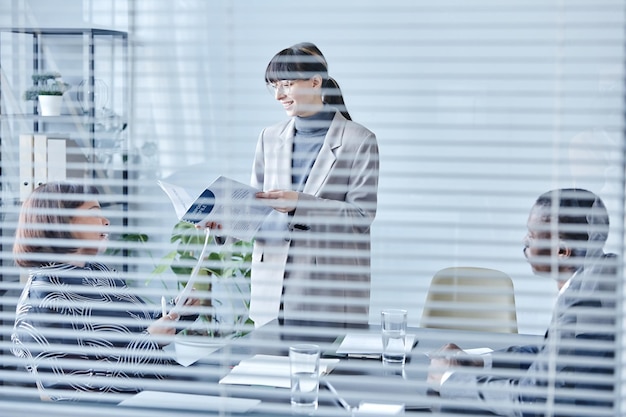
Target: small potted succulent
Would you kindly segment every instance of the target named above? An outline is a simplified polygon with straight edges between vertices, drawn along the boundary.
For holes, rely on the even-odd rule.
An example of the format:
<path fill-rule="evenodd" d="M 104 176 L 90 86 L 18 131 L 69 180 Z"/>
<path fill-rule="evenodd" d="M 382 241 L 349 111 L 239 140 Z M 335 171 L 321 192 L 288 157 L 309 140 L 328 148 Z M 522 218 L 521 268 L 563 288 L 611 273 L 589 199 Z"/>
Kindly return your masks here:
<path fill-rule="evenodd" d="M 70 89 L 70 84 L 61 80 L 61 74 L 57 72 L 47 72 L 32 75 L 33 86 L 24 92 L 24 100 L 39 100 L 40 114 L 43 116 L 58 116 L 61 112 L 61 106 L 63 94 Z"/>

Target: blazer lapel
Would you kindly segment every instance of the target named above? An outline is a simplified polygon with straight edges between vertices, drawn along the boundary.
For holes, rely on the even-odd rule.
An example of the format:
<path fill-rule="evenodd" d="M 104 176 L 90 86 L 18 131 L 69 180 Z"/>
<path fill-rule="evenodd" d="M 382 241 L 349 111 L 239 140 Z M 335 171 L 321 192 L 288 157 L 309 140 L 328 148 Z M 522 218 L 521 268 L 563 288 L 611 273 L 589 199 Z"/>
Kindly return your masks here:
<path fill-rule="evenodd" d="M 315 162 L 311 170 L 303 191 L 305 193 L 313 195 L 317 195 L 325 181 L 330 174 L 332 168 L 336 160 L 336 154 L 337 150 L 341 145 L 344 127 L 345 127 L 345 120 L 343 121 L 337 116 L 341 113 L 337 113 L 332 122 L 323 145 Z"/>

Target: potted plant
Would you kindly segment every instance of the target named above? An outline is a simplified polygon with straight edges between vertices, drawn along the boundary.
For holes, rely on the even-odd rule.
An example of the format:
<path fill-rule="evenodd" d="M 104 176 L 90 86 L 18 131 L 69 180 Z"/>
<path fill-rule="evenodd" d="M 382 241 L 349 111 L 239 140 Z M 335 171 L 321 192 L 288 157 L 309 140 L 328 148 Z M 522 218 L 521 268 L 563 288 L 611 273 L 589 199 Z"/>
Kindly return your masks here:
<path fill-rule="evenodd" d="M 208 336 L 212 338 L 231 338 L 243 335 L 247 325 L 251 323 L 248 317 L 252 250 L 252 242 L 238 241 L 221 245 L 211 236 L 203 260 L 198 259 L 205 241 L 205 232 L 182 220 L 174 226 L 170 240 L 177 247 L 162 257 L 152 274 L 157 277 L 169 270 L 176 274 L 181 287 L 186 284 L 194 267 L 201 262 L 198 274 L 199 278 L 194 287 L 202 301 L 202 312 L 195 324 L 185 331 L 184 335 Z"/>
<path fill-rule="evenodd" d="M 216 348 L 224 345 L 228 340 L 245 335 L 252 324 L 249 318 L 249 306 L 252 242 L 238 241 L 220 246 L 211 235 L 207 245 L 207 250 L 202 251 L 206 237 L 204 231 L 196 229 L 194 225 L 181 221 L 174 226 L 169 241 L 177 246 L 161 258 L 151 273 L 152 278 L 146 281 L 147 285 L 155 278 L 159 278 L 166 289 L 167 285 L 162 275 L 171 271 L 178 277 L 179 291 L 186 285 L 194 267 L 198 265 L 200 253 L 204 252 L 204 258 L 200 264 L 197 281 L 194 286 L 197 297 L 201 299 L 201 310 L 197 320 L 177 335 L 175 348 L 178 359 L 189 364 Z M 150 239 L 146 234 L 121 234 L 120 241 L 143 245 Z M 116 255 L 123 251 L 119 248 L 108 248 L 107 254 Z M 148 251 L 148 255 L 152 258 L 152 254 Z"/>
<path fill-rule="evenodd" d="M 61 112 L 61 106 L 63 94 L 70 89 L 70 84 L 61 80 L 61 74 L 57 72 L 46 72 L 32 75 L 33 86 L 24 92 L 24 100 L 39 100 L 40 115 L 44 116 L 58 116 Z"/>

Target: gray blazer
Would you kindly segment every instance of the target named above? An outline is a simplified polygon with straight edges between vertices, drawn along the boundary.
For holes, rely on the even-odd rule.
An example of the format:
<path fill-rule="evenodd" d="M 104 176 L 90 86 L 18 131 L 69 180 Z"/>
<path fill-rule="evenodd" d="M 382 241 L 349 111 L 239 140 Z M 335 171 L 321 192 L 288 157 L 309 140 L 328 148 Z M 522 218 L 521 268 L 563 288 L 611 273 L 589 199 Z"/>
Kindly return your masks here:
<path fill-rule="evenodd" d="M 282 302 L 284 318 L 326 320 L 345 322 L 367 322 L 369 306 L 370 276 L 370 226 L 376 215 L 379 166 L 378 144 L 374 133 L 336 112 L 318 156 L 311 170 L 294 212 L 289 215 L 276 212 L 277 217 L 283 216 L 285 233 L 277 239 L 260 233 L 256 238 L 253 253 L 250 317 L 257 327 L 277 317 Z M 291 119 L 262 130 L 259 137 L 252 172 L 251 185 L 265 191 L 275 189 L 292 190 L 291 167 L 295 120 Z"/>

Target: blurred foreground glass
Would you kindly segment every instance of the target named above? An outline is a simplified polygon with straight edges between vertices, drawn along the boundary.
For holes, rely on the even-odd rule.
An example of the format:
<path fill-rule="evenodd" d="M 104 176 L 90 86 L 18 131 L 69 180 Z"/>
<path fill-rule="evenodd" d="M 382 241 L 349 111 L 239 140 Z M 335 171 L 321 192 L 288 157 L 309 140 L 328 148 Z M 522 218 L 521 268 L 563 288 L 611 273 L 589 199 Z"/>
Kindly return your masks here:
<path fill-rule="evenodd" d="M 291 405 L 295 412 L 299 414 L 311 414 L 318 408 L 319 374 L 320 350 L 319 345 L 308 344 L 293 345 L 289 349 L 291 386 Z"/>
<path fill-rule="evenodd" d="M 406 357 L 406 339 L 407 317 L 407 310 L 397 309 L 386 309 L 381 312 L 381 333 L 383 349 L 382 360 L 384 364 L 404 364 Z"/>

